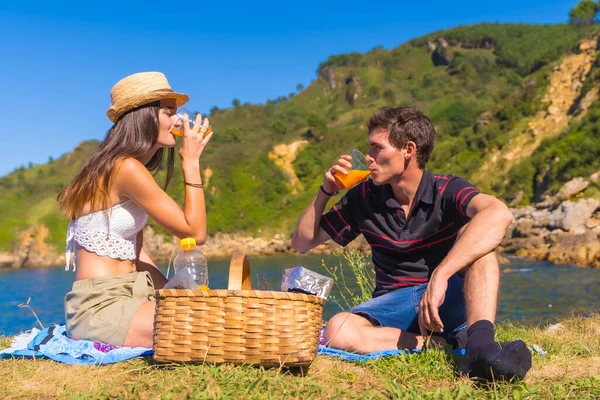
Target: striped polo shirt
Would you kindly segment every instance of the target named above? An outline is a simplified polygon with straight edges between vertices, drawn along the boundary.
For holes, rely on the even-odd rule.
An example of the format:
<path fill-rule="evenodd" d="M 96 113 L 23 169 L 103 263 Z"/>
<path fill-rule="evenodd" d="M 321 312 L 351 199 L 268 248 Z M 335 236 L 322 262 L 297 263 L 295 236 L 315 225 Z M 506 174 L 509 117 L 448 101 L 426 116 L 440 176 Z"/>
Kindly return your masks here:
<path fill-rule="evenodd" d="M 395 199 L 390 185 L 376 185 L 369 179 L 351 189 L 322 217 L 320 225 L 334 241 L 344 247 L 362 233 L 372 249 L 372 259 L 376 274 L 376 286 L 372 297 L 377 297 L 395 289 L 427 283 L 432 272 L 448 253 L 456 239 L 458 232 L 470 219 L 466 214 L 467 205 L 479 192 L 475 187 L 462 178 L 452 175 L 436 175 L 424 170 L 414 201 L 414 205 L 407 219 L 403 210 Z"/>

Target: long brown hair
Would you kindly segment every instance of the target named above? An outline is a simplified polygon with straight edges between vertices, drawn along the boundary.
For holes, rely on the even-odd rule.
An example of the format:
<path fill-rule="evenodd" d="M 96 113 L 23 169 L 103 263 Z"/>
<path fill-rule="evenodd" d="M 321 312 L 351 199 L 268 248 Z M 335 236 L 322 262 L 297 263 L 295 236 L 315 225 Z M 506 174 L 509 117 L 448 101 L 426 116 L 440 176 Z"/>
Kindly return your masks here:
<path fill-rule="evenodd" d="M 139 158 L 152 149 L 158 140 L 159 130 L 158 118 L 160 107 L 160 102 L 154 102 L 134 109 L 122 115 L 109 130 L 99 148 L 83 166 L 79 172 L 67 186 L 61 190 L 57 197 L 60 207 L 68 219 L 75 219 L 80 217 L 87 203 L 92 211 L 111 208 L 110 188 L 122 161 L 128 157 Z M 161 147 L 145 166 L 150 171 L 156 173 L 160 168 L 165 150 Z M 165 191 L 173 174 L 174 162 L 174 148 L 168 148 L 167 173 L 164 187 Z"/>

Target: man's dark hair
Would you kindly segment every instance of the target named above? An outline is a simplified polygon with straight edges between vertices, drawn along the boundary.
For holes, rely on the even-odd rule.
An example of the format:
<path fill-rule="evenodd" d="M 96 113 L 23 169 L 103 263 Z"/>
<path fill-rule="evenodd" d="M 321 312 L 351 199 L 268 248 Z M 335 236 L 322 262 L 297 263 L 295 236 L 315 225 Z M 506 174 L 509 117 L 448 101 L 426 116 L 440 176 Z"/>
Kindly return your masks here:
<path fill-rule="evenodd" d="M 416 144 L 417 150 L 417 160 L 419 168 L 423 169 L 428 161 L 433 150 L 435 139 L 435 128 L 427 116 L 415 108 L 409 107 L 400 107 L 392 108 L 384 107 L 371 116 L 367 124 L 369 133 L 379 130 L 389 130 L 389 141 L 396 149 L 402 149 L 408 141 L 412 141 Z"/>

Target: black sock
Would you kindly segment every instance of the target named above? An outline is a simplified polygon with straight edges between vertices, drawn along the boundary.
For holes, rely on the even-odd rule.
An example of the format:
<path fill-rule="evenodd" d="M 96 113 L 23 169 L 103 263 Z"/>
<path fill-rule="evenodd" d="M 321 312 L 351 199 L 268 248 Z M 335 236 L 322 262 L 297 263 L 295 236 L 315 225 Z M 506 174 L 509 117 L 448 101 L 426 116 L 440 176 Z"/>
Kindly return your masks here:
<path fill-rule="evenodd" d="M 531 353 L 523 341 L 519 340 L 509 342 L 497 343 L 494 339 L 493 325 L 490 321 L 484 320 L 479 320 L 469 327 L 467 332 L 466 355 L 459 368 L 460 373 L 473 377 L 478 377 L 488 379 L 509 379 L 516 377 L 523 379 L 531 367 Z"/>
<path fill-rule="evenodd" d="M 466 348 L 467 338 L 467 333 L 468 329 L 464 328 L 456 333 L 451 335 L 447 338 L 447 342 L 452 345 L 452 349 L 455 350 L 461 350 Z"/>

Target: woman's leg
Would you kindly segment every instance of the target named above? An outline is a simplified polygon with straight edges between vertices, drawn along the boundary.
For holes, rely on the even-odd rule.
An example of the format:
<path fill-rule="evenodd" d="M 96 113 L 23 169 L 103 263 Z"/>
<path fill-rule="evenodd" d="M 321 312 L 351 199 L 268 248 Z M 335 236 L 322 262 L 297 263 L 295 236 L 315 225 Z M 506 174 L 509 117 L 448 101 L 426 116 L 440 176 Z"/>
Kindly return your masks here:
<path fill-rule="evenodd" d="M 156 305 L 156 301 L 149 301 L 142 304 L 137 311 L 133 318 L 124 341 L 123 346 L 134 347 L 152 347 L 153 345 L 154 322 Z"/>

